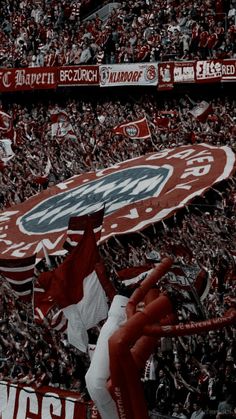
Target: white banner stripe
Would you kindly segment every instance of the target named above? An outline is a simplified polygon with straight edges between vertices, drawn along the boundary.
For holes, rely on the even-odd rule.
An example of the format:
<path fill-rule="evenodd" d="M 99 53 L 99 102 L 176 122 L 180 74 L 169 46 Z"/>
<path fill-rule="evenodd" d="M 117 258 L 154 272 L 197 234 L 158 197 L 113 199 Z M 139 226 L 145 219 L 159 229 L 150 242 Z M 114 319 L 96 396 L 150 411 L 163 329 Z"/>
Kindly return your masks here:
<path fill-rule="evenodd" d="M 79 243 L 75 241 L 73 241 L 68 237 L 66 241 L 68 244 L 74 247 Z"/>
<path fill-rule="evenodd" d="M 32 270 L 33 270 L 35 265 L 34 264 L 32 265 L 24 266 L 15 268 L 13 267 L 5 267 L 0 265 L 0 271 L 5 272 L 26 272 Z"/>
<path fill-rule="evenodd" d="M 21 292 L 14 290 L 15 291 L 17 295 L 22 296 L 30 295 L 32 292 L 31 290 L 23 291 Z"/>
<path fill-rule="evenodd" d="M 12 284 L 19 285 L 27 283 L 33 282 L 34 277 L 29 278 L 22 280 L 14 280 L 5 276 L 5 278 L 8 282 Z"/>
<path fill-rule="evenodd" d="M 46 291 L 42 288 L 34 287 L 34 292 L 46 293 L 44 292 Z"/>
<path fill-rule="evenodd" d="M 36 317 L 40 319 L 40 320 L 44 320 L 45 318 L 45 317 L 42 311 L 37 307 L 35 309 L 35 313 L 36 313 L 34 317 L 36 318 Z"/>
<path fill-rule="evenodd" d="M 82 236 L 84 234 L 84 230 L 67 230 L 67 234 L 73 235 L 71 234 L 77 234 Z"/>
<path fill-rule="evenodd" d="M 135 284 L 144 279 L 147 275 L 153 271 L 153 269 L 151 269 L 149 270 L 144 272 L 140 274 L 135 277 L 125 280 L 122 281 L 122 284 L 126 285 L 124 286 L 129 286 Z"/>
<path fill-rule="evenodd" d="M 58 331 L 59 331 L 65 327 L 66 325 L 67 327 L 68 321 L 65 317 L 65 319 L 61 319 L 63 320 L 56 326 L 52 326 L 52 328 Z"/>
<path fill-rule="evenodd" d="M 67 234 L 74 235 L 72 234 L 76 235 L 74 234 L 82 235 L 84 234 L 84 230 L 67 230 Z M 97 233 L 102 230 L 102 225 L 93 229 L 94 233 Z"/>

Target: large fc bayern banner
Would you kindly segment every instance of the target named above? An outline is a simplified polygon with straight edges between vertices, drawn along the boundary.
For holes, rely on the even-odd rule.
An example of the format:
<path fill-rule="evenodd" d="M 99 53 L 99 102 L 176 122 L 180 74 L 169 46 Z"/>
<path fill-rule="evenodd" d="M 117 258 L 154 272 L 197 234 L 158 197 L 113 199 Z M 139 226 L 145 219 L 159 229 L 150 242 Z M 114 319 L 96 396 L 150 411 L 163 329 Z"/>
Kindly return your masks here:
<path fill-rule="evenodd" d="M 235 153 L 228 147 L 215 147 L 205 144 L 196 144 L 166 150 L 125 161 L 100 171 L 86 173 L 72 178 L 49 189 L 19 205 L 15 206 L 0 214 L 0 252 L 3 258 L 17 258 L 29 256 L 35 253 L 39 253 L 42 248 L 42 240 L 50 255 L 61 251 L 65 240 L 69 217 L 93 213 L 105 204 L 105 213 L 101 237 L 101 242 L 112 236 L 138 231 L 167 217 L 186 205 L 195 197 L 202 194 L 214 184 L 231 176 L 235 167 Z"/>

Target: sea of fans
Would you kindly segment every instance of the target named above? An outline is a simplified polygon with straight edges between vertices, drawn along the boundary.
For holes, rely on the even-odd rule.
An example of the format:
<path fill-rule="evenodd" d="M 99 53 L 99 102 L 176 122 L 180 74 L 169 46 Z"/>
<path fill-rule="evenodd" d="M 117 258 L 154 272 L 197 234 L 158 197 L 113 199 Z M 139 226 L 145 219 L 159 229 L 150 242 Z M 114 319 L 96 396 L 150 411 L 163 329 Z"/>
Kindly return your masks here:
<path fill-rule="evenodd" d="M 188 96 L 168 100 L 148 94 L 137 101 L 107 98 L 85 101 L 72 99 L 63 105 L 51 102 L 48 106 L 44 103 L 26 105 L 15 103 L 7 106 L 2 103 L 2 109 L 12 115 L 16 138 L 13 148 L 14 156 L 1 167 L 1 208 L 5 210 L 39 192 L 74 175 L 90 170 L 96 170 L 142 154 L 180 145 L 204 142 L 213 145 L 228 145 L 236 152 L 235 125 L 235 102 L 231 97 L 211 99 L 212 110 L 205 123 L 201 123 L 187 113 L 196 102 Z M 236 179 L 232 178 L 208 192 L 204 198 L 199 198 L 181 212 L 168 220 L 125 239 L 112 239 L 99 247 L 106 265 L 108 273 L 118 292 L 123 293 L 128 292 L 118 279 L 117 272 L 125 267 L 141 265 L 153 260 L 156 256 L 175 255 L 176 260 L 185 264 L 196 263 L 208 271 L 211 282 L 210 291 L 204 303 L 204 309 L 208 317 L 220 317 L 236 300 L 235 278 L 236 234 L 235 212 L 236 206 Z M 236 364 L 235 325 L 221 330 L 186 338 L 163 339 L 147 365 L 142 379 L 151 418 L 164 415 L 190 418 L 200 404 L 205 413 L 220 418 L 221 413 L 235 414 L 235 402 L 232 398 L 236 383 Z M 84 378 L 90 361 L 89 354 L 83 354 L 68 343 L 66 336 L 51 329 L 37 326 L 34 321 L 32 307 L 20 301 L 1 278 L 0 331 L 0 378 L 14 383 L 33 384 L 37 386 L 48 385 L 80 392 L 82 400 L 89 401 Z M 152 135 L 148 140 L 133 140 L 114 134 L 112 128 L 122 122 L 139 118 L 145 115 L 148 119 Z M 66 138 L 52 134 L 50 114 L 51 108 L 65 111 L 69 116 L 76 138 Z M 90 344 L 95 344 L 102 324 L 89 331 Z M 163 110 L 170 120 L 167 127 L 155 122 Z M 49 157 L 50 169 L 48 174 L 43 176 Z"/>
<path fill-rule="evenodd" d="M 26 104 L 19 101 L 10 104 L 3 100 L 0 110 L 11 115 L 13 128 L 12 157 L 6 161 L 0 159 L 0 210 L 6 210 L 47 188 L 78 174 L 91 170 L 97 170 L 146 153 L 187 144 L 206 143 L 217 146 L 228 145 L 236 152 L 236 105 L 235 98 L 220 96 L 209 99 L 212 109 L 205 123 L 197 121 L 188 111 L 203 98 L 199 96 L 193 98 L 185 95 L 169 99 L 150 93 L 139 98 L 92 98 L 84 100 L 72 98 L 58 103 L 54 100 Z M 236 17 L 236 1 L 142 0 L 122 2 L 104 22 L 98 17 L 84 21 L 81 17 L 86 1 L 24 1 L 5 0 L 0 2 L 0 67 L 45 66 L 155 61 L 235 57 Z M 170 219 L 124 239 L 112 239 L 99 247 L 107 268 L 107 272 L 119 293 L 130 293 L 118 280 L 117 272 L 125 267 L 141 265 L 151 261 L 157 256 L 174 255 L 177 261 L 184 264 L 196 263 L 208 271 L 211 283 L 210 291 L 204 302 L 205 315 L 220 318 L 229 307 L 236 304 L 235 278 L 236 234 L 235 212 L 236 208 L 236 179 L 232 178 L 214 188 Z M 167 415 L 184 419 L 200 419 L 208 415 L 218 418 L 235 416 L 236 368 L 236 325 L 224 329 L 190 337 L 162 339 L 155 352 L 148 361 L 142 375 L 142 381 L 151 418 Z M 39 327 L 34 323 L 32 306 L 22 302 L 1 277 L 0 282 L 0 380 L 37 386 L 47 385 L 79 392 L 82 400 L 89 400 L 84 377 L 90 362 L 89 354 L 83 354 L 68 343 L 67 336 L 46 327 Z M 145 140 L 133 140 L 114 134 L 113 129 L 118 124 L 140 118 L 147 117 L 152 136 Z M 72 137 L 52 130 L 51 114 L 55 110 L 66 114 L 72 129 Z M 102 323 L 89 331 L 90 344 L 95 345 Z M 162 124 L 161 118 L 168 118 L 168 123 Z M 0 138 L 5 138 L 5 132 L 0 130 Z"/>
<path fill-rule="evenodd" d="M 197 263 L 209 272 L 211 284 L 210 291 L 204 302 L 204 310 L 208 317 L 221 317 L 228 308 L 236 304 L 235 283 L 236 277 L 234 256 L 236 252 L 235 229 L 236 183 L 235 179 L 226 183 L 221 190 L 210 191 L 204 200 L 192 204 L 179 215 L 146 231 L 138 233 L 128 240 L 114 239 L 102 246 L 100 250 L 106 264 L 110 277 L 119 293 L 131 293 L 119 282 L 116 272 L 125 267 L 141 265 L 154 260 L 157 256 L 174 255 L 176 260 L 184 264 Z M 203 409 L 205 415 L 220 418 L 221 414 L 231 417 L 235 414 L 236 356 L 236 325 L 219 330 L 183 338 L 162 338 L 155 352 L 146 364 L 142 379 L 151 419 L 165 415 L 186 418 L 190 418 L 195 410 Z M 89 396 L 86 389 L 84 377 L 90 361 L 89 354 L 83 354 L 68 343 L 66 335 L 44 327 L 39 327 L 34 323 L 32 307 L 20 301 L 5 282 L 1 279 L 0 330 L 0 379 L 39 387 L 45 385 L 80 392 L 82 401 L 89 401 Z M 102 323 L 89 331 L 89 340 L 92 347 L 96 342 Z"/>
<path fill-rule="evenodd" d="M 27 105 L 16 103 L 7 106 L 2 105 L 1 110 L 11 115 L 14 130 L 12 150 L 15 154 L 13 158 L 4 163 L 0 163 L 0 180 L 1 184 L 0 199 L 0 209 L 5 209 L 12 205 L 17 204 L 46 188 L 64 180 L 76 174 L 91 170 L 97 170 L 124 160 L 149 152 L 162 150 L 167 147 L 204 142 L 214 145 L 228 145 L 236 150 L 236 113 L 235 100 L 231 98 L 216 98 L 211 101 L 212 110 L 206 122 L 202 123 L 198 121 L 188 113 L 193 106 L 193 100 L 187 96 L 166 101 L 157 97 L 153 94 L 148 94 L 139 101 L 133 100 L 115 100 L 107 98 L 96 101 L 92 100 L 86 101 L 70 99 L 62 105 L 39 103 Z M 137 119 L 147 117 L 152 136 L 144 141 L 132 140 L 114 133 L 113 128 L 118 124 Z M 53 131 L 50 114 L 56 110 L 65 112 L 72 129 L 73 137 Z M 5 138 L 6 132 L 0 130 L 0 138 Z M 168 126 L 161 123 L 168 118 Z"/>
<path fill-rule="evenodd" d="M 118 7 L 113 9 L 103 21 L 97 12 L 91 19 L 83 19 L 83 9 L 90 10 L 85 6 L 88 2 L 68 0 L 53 1 L 49 0 L 44 1 L 40 0 L 23 1 L 6 0 L 1 2 L 0 28 L 0 67 L 23 67 L 56 66 L 86 64 L 148 62 L 152 62 L 168 60 L 181 60 L 215 58 L 230 58 L 235 57 L 236 21 L 236 5 L 235 0 L 208 0 L 204 2 L 200 0 L 145 0 L 130 1 L 118 3 Z M 97 2 L 90 2 L 92 11 Z M 101 1 L 96 5 L 102 5 Z"/>

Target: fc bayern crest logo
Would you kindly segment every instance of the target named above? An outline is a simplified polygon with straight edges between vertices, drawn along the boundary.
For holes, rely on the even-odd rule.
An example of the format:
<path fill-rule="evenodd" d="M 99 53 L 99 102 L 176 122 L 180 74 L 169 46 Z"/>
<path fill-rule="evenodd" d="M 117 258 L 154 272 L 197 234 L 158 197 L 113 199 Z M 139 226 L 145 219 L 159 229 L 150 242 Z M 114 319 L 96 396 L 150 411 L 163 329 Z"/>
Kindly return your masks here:
<path fill-rule="evenodd" d="M 109 72 L 110 74 L 108 67 L 102 67 L 100 71 L 100 80 L 102 85 L 105 85 L 109 77 Z"/>
<path fill-rule="evenodd" d="M 151 65 L 147 67 L 145 73 L 145 78 L 147 81 L 152 82 L 156 80 L 157 80 L 157 70 L 154 65 Z"/>
<path fill-rule="evenodd" d="M 0 213 L 0 252 L 4 257 L 17 258 L 30 256 L 41 251 L 43 242 L 51 254 L 61 251 L 69 223 L 70 217 L 78 217 L 88 214 L 93 214 L 104 204 L 105 210 L 101 234 L 101 243 L 116 234 L 125 234 L 139 231 L 170 216 L 187 204 L 196 196 L 200 196 L 214 184 L 228 178 L 233 173 L 235 165 L 235 153 L 228 147 L 215 147 L 204 144 L 197 144 L 169 149 L 128 160 L 96 172 L 90 172 L 75 176 L 33 197 L 9 210 Z M 126 128 L 130 136 L 135 137 L 139 130 L 135 123 L 130 123 Z"/>
<path fill-rule="evenodd" d="M 138 136 L 139 130 L 137 126 L 135 125 L 130 125 L 127 127 L 125 127 L 125 133 L 130 137 L 134 137 Z"/>

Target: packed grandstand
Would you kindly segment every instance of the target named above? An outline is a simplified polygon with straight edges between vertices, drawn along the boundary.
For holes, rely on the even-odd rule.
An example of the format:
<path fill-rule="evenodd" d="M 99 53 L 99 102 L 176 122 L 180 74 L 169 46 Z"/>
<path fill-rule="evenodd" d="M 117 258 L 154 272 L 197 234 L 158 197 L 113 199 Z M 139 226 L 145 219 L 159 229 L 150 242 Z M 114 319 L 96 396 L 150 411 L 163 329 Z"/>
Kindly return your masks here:
<path fill-rule="evenodd" d="M 236 299 L 236 181 L 235 177 L 236 121 L 235 81 L 236 77 L 236 0 L 201 1 L 157 0 L 141 0 L 118 3 L 62 0 L 5 1 L 1 1 L 0 50 L 0 334 L 0 419 L 50 418 L 73 419 L 160 419 L 174 417 L 185 419 L 228 419 L 236 415 L 236 336 L 235 321 Z"/>

